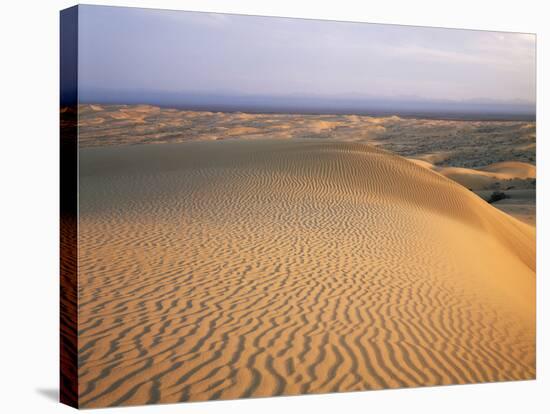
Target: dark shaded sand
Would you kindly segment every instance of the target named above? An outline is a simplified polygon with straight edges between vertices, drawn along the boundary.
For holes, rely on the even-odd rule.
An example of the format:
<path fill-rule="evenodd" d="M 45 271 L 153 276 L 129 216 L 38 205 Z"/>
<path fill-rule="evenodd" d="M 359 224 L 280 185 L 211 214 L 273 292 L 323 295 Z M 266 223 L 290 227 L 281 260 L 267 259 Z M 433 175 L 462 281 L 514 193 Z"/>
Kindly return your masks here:
<path fill-rule="evenodd" d="M 187 401 L 528 379 L 535 378 L 535 229 L 501 212 L 464 187 L 431 170 L 365 144 L 314 140 L 268 141 L 257 140 L 92 148 L 80 149 L 79 290 L 79 390 L 82 407 Z"/>

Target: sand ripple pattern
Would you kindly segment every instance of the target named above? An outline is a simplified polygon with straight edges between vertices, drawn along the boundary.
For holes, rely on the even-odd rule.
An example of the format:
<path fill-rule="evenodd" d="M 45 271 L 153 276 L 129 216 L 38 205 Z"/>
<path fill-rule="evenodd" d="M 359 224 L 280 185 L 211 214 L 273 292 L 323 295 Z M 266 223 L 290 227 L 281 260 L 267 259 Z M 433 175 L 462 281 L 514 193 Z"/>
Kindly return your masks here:
<path fill-rule="evenodd" d="M 198 142 L 126 147 L 89 148 L 80 150 L 79 289 L 79 398 L 82 407 L 93 407 L 190 401 L 528 379 L 535 377 L 535 230 L 497 210 L 460 185 L 399 157 L 363 144 L 309 140 L 267 141 Z"/>

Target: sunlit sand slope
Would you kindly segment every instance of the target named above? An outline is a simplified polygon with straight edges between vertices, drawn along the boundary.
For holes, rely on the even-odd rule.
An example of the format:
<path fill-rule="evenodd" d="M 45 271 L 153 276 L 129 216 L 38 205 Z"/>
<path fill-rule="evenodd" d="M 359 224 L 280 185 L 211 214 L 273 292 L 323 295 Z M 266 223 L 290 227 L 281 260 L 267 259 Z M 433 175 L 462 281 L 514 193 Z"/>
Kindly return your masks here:
<path fill-rule="evenodd" d="M 418 159 L 411 159 L 409 160 L 422 167 L 436 171 L 440 174 L 457 182 L 473 190 L 483 190 L 491 188 L 494 184 L 502 182 L 509 183 L 513 188 L 517 187 L 522 188 L 535 188 L 531 181 L 536 178 L 536 167 L 532 164 L 521 162 L 500 162 L 476 169 L 457 167 L 439 167 L 427 161 Z"/>
<path fill-rule="evenodd" d="M 517 162 L 501 162 L 477 169 L 472 169 L 453 167 L 432 167 L 441 174 L 458 182 L 461 184 L 474 190 L 480 190 L 486 188 L 497 182 L 508 182 L 515 186 L 524 187 L 528 181 L 521 181 L 536 178 L 536 166 L 527 163 Z"/>
<path fill-rule="evenodd" d="M 525 379 L 535 377 L 535 230 L 494 208 L 461 185 L 405 159 L 363 144 L 322 141 L 281 140 L 204 142 L 81 149 L 80 155 L 79 288 L 79 321 L 80 399 L 83 407 L 232 398 Z"/>
<path fill-rule="evenodd" d="M 495 207 L 532 226 L 536 226 L 536 167 L 532 164 L 521 162 L 500 162 L 476 169 L 456 167 L 443 167 L 437 166 L 423 159 L 410 159 L 408 160 L 422 167 L 435 171 L 475 192 L 485 200 L 489 200 L 493 191 L 504 192 L 505 199 L 492 203 Z"/>

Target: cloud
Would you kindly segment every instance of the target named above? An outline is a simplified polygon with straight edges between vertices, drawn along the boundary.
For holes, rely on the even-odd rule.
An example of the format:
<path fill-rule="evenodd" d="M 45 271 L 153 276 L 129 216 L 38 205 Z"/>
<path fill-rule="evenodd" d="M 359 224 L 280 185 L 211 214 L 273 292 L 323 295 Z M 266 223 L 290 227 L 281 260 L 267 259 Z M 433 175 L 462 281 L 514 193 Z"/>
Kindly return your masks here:
<path fill-rule="evenodd" d="M 473 99 L 482 98 L 535 101 L 535 36 L 530 34 L 495 32 L 295 19 L 95 6 L 85 6 L 81 11 L 80 55 L 82 72 L 80 78 L 82 93 L 92 90 L 136 90 L 248 94 L 349 96 L 374 95 L 413 95 L 428 99 Z"/>

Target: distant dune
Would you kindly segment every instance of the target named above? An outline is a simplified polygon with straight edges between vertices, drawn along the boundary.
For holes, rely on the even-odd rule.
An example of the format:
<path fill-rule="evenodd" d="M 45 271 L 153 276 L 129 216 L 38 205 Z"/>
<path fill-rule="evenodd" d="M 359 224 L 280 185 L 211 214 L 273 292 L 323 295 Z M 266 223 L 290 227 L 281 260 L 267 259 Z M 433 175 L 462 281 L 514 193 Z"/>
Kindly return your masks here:
<path fill-rule="evenodd" d="M 484 171 L 488 172 L 493 173 L 498 177 L 506 179 L 513 179 L 517 178 L 521 179 L 534 178 L 536 177 L 536 167 L 530 164 L 522 162 L 505 162 L 495 163 L 483 168 Z"/>
<path fill-rule="evenodd" d="M 429 169 L 375 147 L 360 143 L 297 139 L 293 140 L 244 140 L 80 149 L 79 292 L 79 349 L 80 397 L 83 407 L 217 399 L 527 379 L 535 378 L 535 229 L 499 211 L 466 188 Z M 497 165 L 491 173 L 506 174 L 517 165 Z"/>
<path fill-rule="evenodd" d="M 466 121 L 401 118 L 397 116 L 341 115 L 273 114 L 257 114 L 230 112 L 197 112 L 143 105 L 79 105 L 79 144 L 81 148 L 100 146 L 157 143 L 171 143 L 202 140 L 253 139 L 292 139 L 301 138 L 361 142 L 379 145 L 385 149 L 409 158 L 420 158 L 440 166 L 467 167 L 479 167 L 503 161 L 519 161 L 534 164 L 536 148 L 536 126 L 534 122 L 520 121 Z"/>
<path fill-rule="evenodd" d="M 494 206 L 520 220 L 531 225 L 536 226 L 536 167 L 528 163 L 511 161 L 507 162 L 501 162 L 478 168 L 444 167 L 435 165 L 428 161 L 429 157 L 423 157 L 423 159 L 409 159 L 414 163 L 424 168 L 435 171 L 444 176 L 455 181 L 473 191 L 486 200 L 490 200 L 492 193 L 496 191 L 504 195 L 505 199 L 494 202 Z"/>
<path fill-rule="evenodd" d="M 524 180 L 536 178 L 536 167 L 531 164 L 520 162 L 501 162 L 474 169 L 469 168 L 451 167 L 439 167 L 424 160 L 410 159 L 416 164 L 425 168 L 430 169 L 463 185 L 464 186 L 473 190 L 480 190 L 489 189 L 494 183 L 506 182 L 510 185 L 519 186 L 524 186 L 529 183 L 521 182 Z"/>

